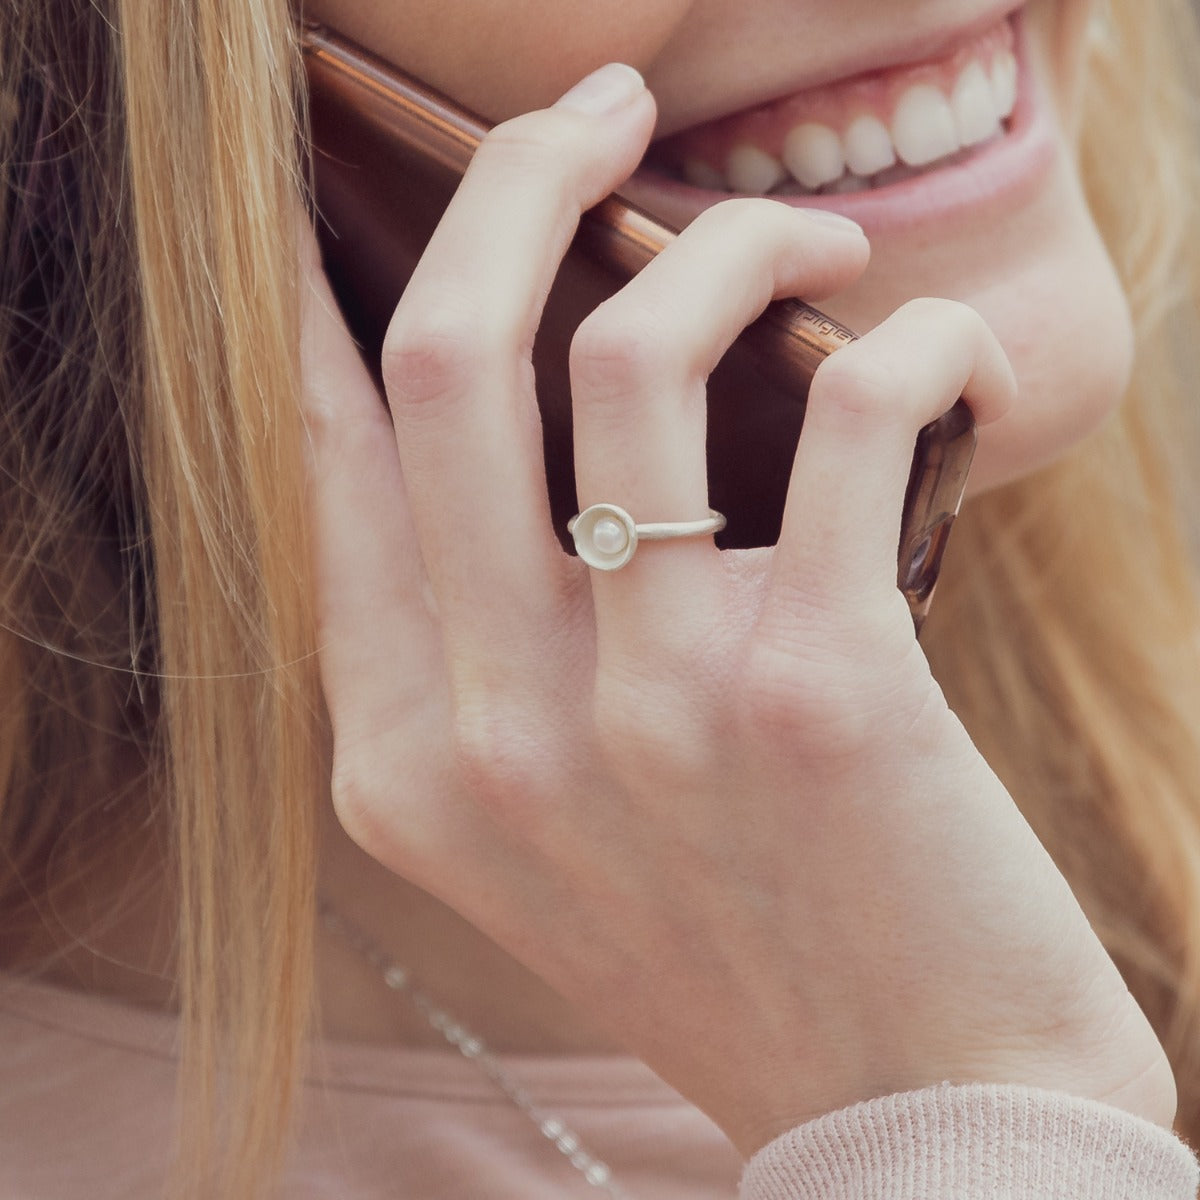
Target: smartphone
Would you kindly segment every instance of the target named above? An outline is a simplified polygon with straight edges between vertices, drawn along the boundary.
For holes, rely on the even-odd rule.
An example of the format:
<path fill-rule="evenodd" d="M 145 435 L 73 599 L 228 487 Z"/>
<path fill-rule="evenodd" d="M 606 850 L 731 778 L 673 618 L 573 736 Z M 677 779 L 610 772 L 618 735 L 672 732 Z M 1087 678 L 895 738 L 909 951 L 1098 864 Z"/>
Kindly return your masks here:
<path fill-rule="evenodd" d="M 318 234 L 333 289 L 376 380 L 383 337 L 398 299 L 489 124 L 325 25 L 308 22 L 301 28 L 311 122 L 311 163 Z M 725 547 L 766 546 L 776 542 L 812 373 L 828 354 L 856 337 L 848 328 L 804 303 L 787 300 L 773 303 L 735 342 L 708 379 L 708 502 L 728 518 L 718 543 Z M 564 547 L 573 545 L 565 527 L 575 508 L 568 360 L 572 335 L 585 316 L 622 287 L 678 233 L 620 196 L 618 192 L 585 214 L 549 297 L 533 353 L 543 432 L 548 490 L 556 529 Z M 974 419 L 961 399 L 917 438 L 904 509 L 897 578 L 919 630 L 929 607 L 951 526 L 959 508 L 976 440 Z"/>

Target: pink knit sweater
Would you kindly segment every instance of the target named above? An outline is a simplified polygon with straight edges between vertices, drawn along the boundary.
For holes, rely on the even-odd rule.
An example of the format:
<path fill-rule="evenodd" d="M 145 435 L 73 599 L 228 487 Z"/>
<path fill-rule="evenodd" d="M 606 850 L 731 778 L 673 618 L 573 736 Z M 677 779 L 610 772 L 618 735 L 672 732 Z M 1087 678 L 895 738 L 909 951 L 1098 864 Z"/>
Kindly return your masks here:
<path fill-rule="evenodd" d="M 1066 1198 L 1194 1200 L 1200 1178 L 1191 1151 L 1167 1132 L 1103 1105 L 1018 1087 L 946 1086 L 865 1103 L 796 1128 L 761 1151 L 744 1170 L 730 1146 L 706 1118 L 634 1060 L 621 1058 L 510 1058 L 504 1064 L 543 1106 L 574 1128 L 630 1195 L 646 1200 L 730 1200 L 740 1192 L 741 1200 L 1060 1200 Z M 316 1047 L 280 1197 L 292 1200 L 561 1200 L 600 1195 L 473 1066 L 451 1053 L 325 1042 Z M 178 1025 L 170 1016 L 0 976 L 0 1200 L 159 1200 L 170 1152 Z"/>

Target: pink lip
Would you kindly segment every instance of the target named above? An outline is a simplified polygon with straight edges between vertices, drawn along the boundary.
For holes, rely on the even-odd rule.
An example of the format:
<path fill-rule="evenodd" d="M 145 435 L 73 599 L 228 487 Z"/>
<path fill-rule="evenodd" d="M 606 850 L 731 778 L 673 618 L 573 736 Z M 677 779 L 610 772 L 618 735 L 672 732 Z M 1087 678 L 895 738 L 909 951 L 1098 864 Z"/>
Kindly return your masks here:
<path fill-rule="evenodd" d="M 990 204 L 1015 204 L 1039 186 L 1057 155 L 1057 140 L 1048 102 L 1030 65 L 1026 33 L 1019 13 L 1014 15 L 1019 73 L 1018 100 L 1004 136 L 943 167 L 933 169 L 912 178 L 877 189 L 841 195 L 780 195 L 771 197 L 796 208 L 819 208 L 844 214 L 860 223 L 869 234 L 941 223 Z M 645 165 L 619 191 L 629 199 L 681 229 L 705 209 L 730 197 L 731 193 L 698 188 L 669 177 Z"/>

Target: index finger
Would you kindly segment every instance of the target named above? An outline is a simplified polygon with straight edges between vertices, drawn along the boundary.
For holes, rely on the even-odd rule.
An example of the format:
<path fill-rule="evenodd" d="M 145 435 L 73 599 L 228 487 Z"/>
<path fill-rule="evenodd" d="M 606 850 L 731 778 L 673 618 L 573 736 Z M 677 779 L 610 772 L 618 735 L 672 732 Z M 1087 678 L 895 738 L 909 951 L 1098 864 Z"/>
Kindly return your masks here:
<path fill-rule="evenodd" d="M 384 340 L 383 371 L 412 508 L 452 663 L 487 663 L 517 646 L 541 656 L 539 629 L 557 611 L 570 566 L 551 525 L 531 352 L 547 296 L 584 209 L 597 203 L 633 171 L 651 132 L 655 105 L 636 72 L 615 65 L 602 72 L 620 85 L 618 106 L 598 111 L 578 110 L 567 97 L 552 109 L 526 113 L 498 126 L 484 139 L 413 273 Z"/>

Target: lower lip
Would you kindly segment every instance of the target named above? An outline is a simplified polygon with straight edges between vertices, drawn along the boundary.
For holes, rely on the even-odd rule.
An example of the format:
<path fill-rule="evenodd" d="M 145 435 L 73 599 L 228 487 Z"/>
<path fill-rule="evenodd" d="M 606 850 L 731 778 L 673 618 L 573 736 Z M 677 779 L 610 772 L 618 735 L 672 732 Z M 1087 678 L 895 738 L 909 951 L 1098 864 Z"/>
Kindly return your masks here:
<path fill-rule="evenodd" d="M 918 228 L 943 223 L 996 206 L 1013 207 L 1037 190 L 1050 170 L 1059 149 L 1048 102 L 1029 66 L 1029 52 L 1022 22 L 1017 21 L 1018 100 L 1005 134 L 967 157 L 945 167 L 932 169 L 899 183 L 849 194 L 781 195 L 770 197 L 795 208 L 822 208 L 845 215 L 861 224 L 868 234 Z M 707 208 L 736 194 L 697 188 L 647 168 L 640 168 L 620 191 L 631 201 L 666 218 L 681 228 Z"/>

